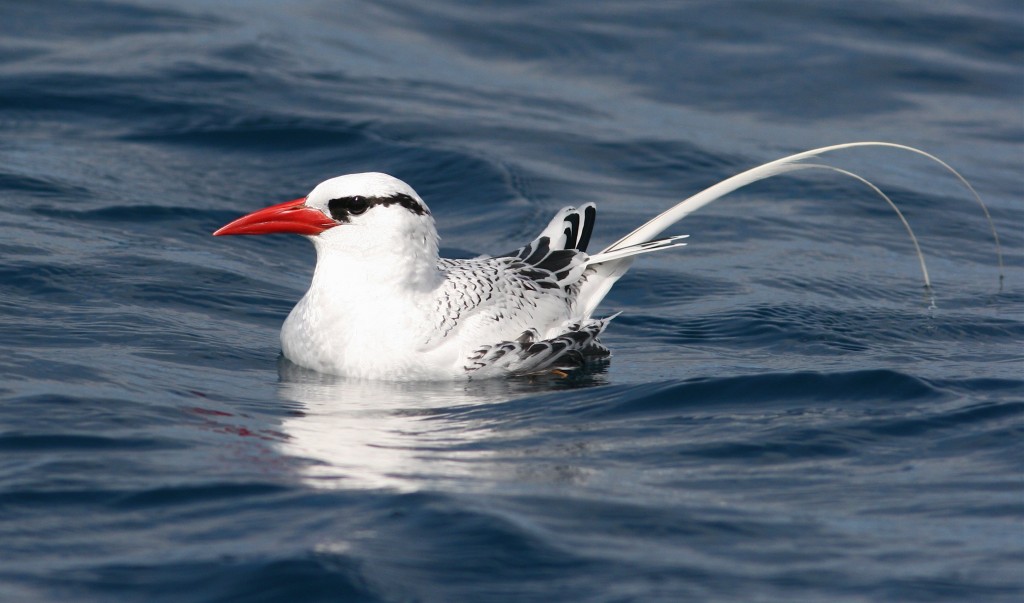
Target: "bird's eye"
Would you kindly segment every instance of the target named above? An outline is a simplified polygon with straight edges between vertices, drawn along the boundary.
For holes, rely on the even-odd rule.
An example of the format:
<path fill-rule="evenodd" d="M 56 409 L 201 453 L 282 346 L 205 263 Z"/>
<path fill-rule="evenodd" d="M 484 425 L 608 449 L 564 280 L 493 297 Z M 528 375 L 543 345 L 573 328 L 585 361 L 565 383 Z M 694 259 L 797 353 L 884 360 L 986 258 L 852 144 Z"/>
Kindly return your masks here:
<path fill-rule="evenodd" d="M 363 214 L 373 205 L 372 200 L 362 196 L 350 196 L 330 200 L 328 204 L 328 210 L 332 218 L 340 222 L 348 222 L 350 216 Z"/>
<path fill-rule="evenodd" d="M 359 215 L 366 212 L 370 205 L 369 201 L 365 198 L 361 196 L 355 196 L 350 198 L 348 205 L 349 213 L 353 215 Z"/>

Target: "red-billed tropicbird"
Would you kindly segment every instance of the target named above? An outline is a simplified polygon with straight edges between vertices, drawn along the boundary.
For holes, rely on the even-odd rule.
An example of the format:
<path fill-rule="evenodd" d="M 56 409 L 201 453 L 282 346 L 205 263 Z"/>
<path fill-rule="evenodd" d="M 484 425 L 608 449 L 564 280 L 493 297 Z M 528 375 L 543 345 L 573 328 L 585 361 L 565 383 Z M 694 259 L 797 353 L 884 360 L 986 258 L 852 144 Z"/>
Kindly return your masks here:
<path fill-rule="evenodd" d="M 467 259 L 440 259 L 434 219 L 425 203 L 408 184 L 385 173 L 359 173 L 332 178 L 316 186 L 308 196 L 251 213 L 217 230 L 214 235 L 285 233 L 305 234 L 315 245 L 318 260 L 309 290 L 285 320 L 281 335 L 283 354 L 296 364 L 322 372 L 360 378 L 400 380 L 471 378 L 529 374 L 577 367 L 589 356 L 607 356 L 609 351 L 597 341 L 610 318 L 590 318 L 595 307 L 635 254 L 682 245 L 677 236 L 608 250 L 592 256 L 586 253 L 596 215 L 594 204 L 563 208 L 537 238 L 522 248 L 502 256 Z"/>
<path fill-rule="evenodd" d="M 586 253 L 597 213 L 593 203 L 561 209 L 540 235 L 526 246 L 502 256 L 461 259 L 439 258 L 435 222 L 426 204 L 407 183 L 383 173 L 348 174 L 321 182 L 305 197 L 256 211 L 221 227 L 214 235 L 292 233 L 307 236 L 317 249 L 317 263 L 309 289 L 287 318 L 281 332 L 282 353 L 295 364 L 318 371 L 357 378 L 392 380 L 436 380 L 526 375 L 578 367 L 589 358 L 610 354 L 597 339 L 613 317 L 595 318 L 591 316 L 612 285 L 629 269 L 636 255 L 684 245 L 681 236 L 657 238 L 664 230 L 698 208 L 749 183 L 786 172 L 822 167 L 867 181 L 842 169 L 803 161 L 832 150 L 854 146 L 886 146 L 908 150 L 942 162 L 920 150 L 888 143 L 851 143 L 814 150 L 777 160 L 734 176 L 674 206 L 596 254 Z"/>

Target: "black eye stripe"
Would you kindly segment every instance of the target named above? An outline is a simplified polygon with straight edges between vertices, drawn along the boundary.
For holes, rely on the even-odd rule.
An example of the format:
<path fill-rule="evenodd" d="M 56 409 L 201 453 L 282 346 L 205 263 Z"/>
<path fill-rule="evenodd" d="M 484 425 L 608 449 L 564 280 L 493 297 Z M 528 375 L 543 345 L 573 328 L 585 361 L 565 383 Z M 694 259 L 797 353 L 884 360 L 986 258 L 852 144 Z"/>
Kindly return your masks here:
<path fill-rule="evenodd" d="M 410 196 L 402 193 L 384 197 L 349 196 L 333 199 L 328 202 L 328 209 L 332 218 L 339 222 L 350 222 L 350 217 L 360 215 L 377 205 L 387 206 L 397 204 L 417 215 L 424 215 L 429 213 L 425 206 Z"/>
<path fill-rule="evenodd" d="M 370 202 L 364 197 L 360 196 L 342 197 L 328 201 L 328 208 L 332 218 L 338 221 L 348 221 L 349 216 L 363 214 L 370 206 Z"/>

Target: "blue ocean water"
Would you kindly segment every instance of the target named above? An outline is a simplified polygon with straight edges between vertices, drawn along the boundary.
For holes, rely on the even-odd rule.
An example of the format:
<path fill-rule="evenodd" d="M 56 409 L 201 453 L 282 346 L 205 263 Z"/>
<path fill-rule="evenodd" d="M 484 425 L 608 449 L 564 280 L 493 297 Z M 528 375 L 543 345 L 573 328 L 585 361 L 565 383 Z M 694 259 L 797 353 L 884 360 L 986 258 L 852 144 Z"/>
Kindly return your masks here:
<path fill-rule="evenodd" d="M 1024 594 L 1024 14 L 1018 0 L 845 2 L 548 2 L 108 1 L 0 1 L 0 601 L 837 601 L 1020 601 Z M 832 173 L 775 179 L 740 191 L 681 222 L 689 247 L 642 259 L 604 302 L 607 313 L 622 311 L 603 338 L 615 353 L 610 362 L 569 378 L 429 384 L 358 383 L 304 371 L 279 357 L 278 327 L 308 283 L 315 257 L 300 237 L 212 238 L 211 231 L 245 212 L 302 195 L 320 180 L 350 171 L 385 170 L 411 183 L 432 207 L 448 255 L 504 252 L 532 238 L 560 206 L 594 200 L 600 209 L 593 247 L 600 248 L 680 199 L 744 169 L 804 149 L 851 140 L 889 140 L 929 150 L 962 171 L 987 201 L 1004 247 L 1004 281 L 983 213 L 954 178 L 918 156 L 887 150 L 855 150 L 834 159 L 882 186 L 902 208 L 920 238 L 935 285 L 934 299 L 923 290 L 913 250 L 894 214 L 864 185 Z"/>

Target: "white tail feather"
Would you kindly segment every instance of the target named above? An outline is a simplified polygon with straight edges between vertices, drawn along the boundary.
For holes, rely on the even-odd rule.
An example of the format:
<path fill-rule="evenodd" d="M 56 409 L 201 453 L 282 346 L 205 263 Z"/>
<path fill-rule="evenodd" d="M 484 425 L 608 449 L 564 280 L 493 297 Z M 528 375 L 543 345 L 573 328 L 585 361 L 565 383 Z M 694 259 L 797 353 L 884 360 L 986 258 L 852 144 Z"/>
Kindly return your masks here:
<path fill-rule="evenodd" d="M 584 265 L 593 265 L 621 259 L 655 251 L 677 247 L 685 246 L 686 242 L 678 242 L 679 240 L 690 237 L 688 235 L 678 235 L 670 237 L 619 248 L 615 250 L 602 252 L 589 257 Z"/>
<path fill-rule="evenodd" d="M 956 177 L 970 192 L 983 211 L 995 243 L 1001 282 L 1003 277 L 1003 262 L 999 238 L 987 208 L 976 191 L 962 175 L 944 161 L 929 153 L 910 146 L 884 142 L 853 142 L 819 148 L 788 156 L 751 169 L 722 181 L 684 200 L 610 245 L 594 257 L 603 259 L 599 262 L 591 262 L 595 274 L 589 277 L 581 290 L 579 300 L 585 316 L 589 316 L 614 284 L 631 266 L 633 257 L 644 250 L 616 257 L 611 252 L 625 251 L 652 240 L 678 221 L 708 204 L 742 187 L 774 176 L 805 169 L 828 169 L 854 178 L 866 184 L 883 197 L 896 212 L 911 238 L 918 256 L 926 286 L 930 286 L 930 281 L 920 248 L 908 222 L 893 202 L 876 185 L 853 173 L 830 165 L 801 163 L 807 159 L 838 150 L 860 147 L 888 147 L 918 154 L 937 163 Z"/>
<path fill-rule="evenodd" d="M 923 254 L 917 239 L 909 223 L 902 212 L 891 199 L 891 198 L 871 182 L 855 173 L 834 166 L 822 164 L 804 164 L 809 167 L 825 169 L 839 173 L 855 179 L 866 185 L 883 198 L 890 207 L 897 215 L 908 234 L 914 247 L 919 263 L 923 278 L 926 288 L 931 289 L 930 279 Z"/>

